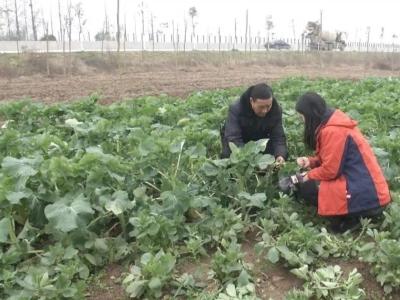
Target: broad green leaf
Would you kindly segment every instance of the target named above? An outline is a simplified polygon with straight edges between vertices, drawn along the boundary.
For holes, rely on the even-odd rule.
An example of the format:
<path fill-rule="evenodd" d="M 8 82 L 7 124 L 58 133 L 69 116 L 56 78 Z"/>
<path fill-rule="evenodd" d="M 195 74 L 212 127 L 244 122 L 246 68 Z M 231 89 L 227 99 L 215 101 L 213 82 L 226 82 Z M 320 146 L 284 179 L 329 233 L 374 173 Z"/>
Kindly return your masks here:
<path fill-rule="evenodd" d="M 80 195 L 74 200 L 70 204 L 66 201 L 57 201 L 56 203 L 45 206 L 45 212 L 46 218 L 54 224 L 55 224 L 55 228 L 64 232 L 68 232 L 77 228 L 78 228 L 78 221 L 81 214 L 93 214 L 94 212 L 90 204 L 87 199 Z"/>
<path fill-rule="evenodd" d="M 17 159 L 13 157 L 6 157 L 3 159 L 2 166 L 2 170 L 7 173 L 14 176 L 15 177 L 29 177 L 37 174 L 38 170 L 34 168 L 43 160 L 39 157 L 35 158 L 36 159 L 31 159 L 27 158 Z"/>
<path fill-rule="evenodd" d="M 106 210 L 109 211 L 113 212 L 115 215 L 119 215 L 129 209 L 133 208 L 134 204 L 133 202 L 129 201 L 127 192 L 125 191 L 116 191 L 112 196 L 112 200 L 107 202 L 105 206 Z"/>
<path fill-rule="evenodd" d="M 7 242 L 8 240 L 9 231 L 11 227 L 11 222 L 10 218 L 7 217 L 0 220 L 0 242 L 3 243 Z"/>
<path fill-rule="evenodd" d="M 269 261 L 275 264 L 276 263 L 279 261 L 279 252 L 275 247 L 271 247 L 273 248 L 270 248 L 267 254 L 267 257 Z"/>
<path fill-rule="evenodd" d="M 205 162 L 202 168 L 203 172 L 204 170 L 205 175 L 210 177 L 218 175 L 219 171 L 217 167 L 210 162 Z"/>
<path fill-rule="evenodd" d="M 308 272 L 308 265 L 303 265 L 302 267 L 294 269 L 291 270 L 291 274 L 292 273 L 298 277 L 307 281 L 309 279 Z"/>
<path fill-rule="evenodd" d="M 147 280 L 140 280 L 132 282 L 126 289 L 126 292 L 133 298 L 137 298 L 141 297 L 145 289 L 145 285 L 147 284 Z"/>
<path fill-rule="evenodd" d="M 238 286 L 246 286 L 250 283 L 251 277 L 247 272 L 246 270 L 242 269 L 242 270 L 237 280 L 238 284 Z"/>
<path fill-rule="evenodd" d="M 231 297 L 236 298 L 237 296 L 236 289 L 234 285 L 232 284 L 228 284 L 227 288 L 226 289 L 227 295 Z"/>
<path fill-rule="evenodd" d="M 274 156 L 268 154 L 264 154 L 257 159 L 256 163 L 258 167 L 262 170 L 266 169 L 267 167 L 275 162 L 275 160 Z"/>
<path fill-rule="evenodd" d="M 162 284 L 160 278 L 157 277 L 153 277 L 149 282 L 148 284 L 150 289 L 159 290 L 162 286 Z"/>
<path fill-rule="evenodd" d="M 28 190 L 25 189 L 25 190 L 9 193 L 6 197 L 8 201 L 10 201 L 11 204 L 20 204 L 20 200 L 24 198 L 28 198 L 32 195 L 32 191 Z"/>
<path fill-rule="evenodd" d="M 185 143 L 184 139 L 183 141 L 181 141 L 171 144 L 169 150 L 172 153 L 177 153 L 181 152 Z"/>

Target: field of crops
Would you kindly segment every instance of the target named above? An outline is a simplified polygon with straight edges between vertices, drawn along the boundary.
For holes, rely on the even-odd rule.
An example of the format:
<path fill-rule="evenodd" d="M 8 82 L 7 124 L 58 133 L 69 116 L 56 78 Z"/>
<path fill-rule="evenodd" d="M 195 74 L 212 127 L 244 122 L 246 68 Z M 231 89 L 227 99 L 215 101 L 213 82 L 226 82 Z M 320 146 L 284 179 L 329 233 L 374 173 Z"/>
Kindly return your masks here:
<path fill-rule="evenodd" d="M 83 299 L 89 295 L 87 284 L 103 267 L 112 263 L 124 266 L 124 273 L 116 280 L 124 289 L 127 297 L 139 299 L 270 299 L 260 292 L 260 273 L 267 274 L 275 263 L 299 278 L 301 285 L 283 292 L 284 299 L 400 299 L 400 83 L 399 79 L 368 79 L 360 81 L 310 80 L 299 78 L 290 78 L 273 84 L 274 93 L 284 110 L 284 125 L 288 138 L 290 161 L 277 173 L 272 166 L 273 157 L 259 153 L 265 148 L 265 141 L 250 143 L 241 149 L 234 149 L 230 159 L 218 159 L 220 150 L 219 127 L 227 112 L 228 104 L 242 92 L 244 88 L 194 93 L 184 101 L 163 96 L 142 98 L 105 106 L 96 103 L 96 97 L 77 102 L 49 106 L 28 102 L 16 102 L 0 105 L 0 156 L 0 299 Z M 321 93 L 331 106 L 340 108 L 359 121 L 359 126 L 374 148 L 391 188 L 393 203 L 386 209 L 384 218 L 374 224 L 365 219 L 359 232 L 335 235 L 327 231 L 325 221 L 317 217 L 315 210 L 279 193 L 275 185 L 279 177 L 297 171 L 294 159 L 306 153 L 302 141 L 302 124 L 293 108 L 298 95 L 311 90 Z M 367 266 L 379 289 L 372 292 L 364 287 L 362 274 L 357 269 L 346 271 L 339 264 L 348 260 L 357 261 Z M 206 276 L 182 271 L 182 264 L 188 261 L 201 264 L 205 259 L 209 268 Z M 248 235 L 254 237 L 255 264 L 249 264 L 244 259 L 243 242 Z"/>

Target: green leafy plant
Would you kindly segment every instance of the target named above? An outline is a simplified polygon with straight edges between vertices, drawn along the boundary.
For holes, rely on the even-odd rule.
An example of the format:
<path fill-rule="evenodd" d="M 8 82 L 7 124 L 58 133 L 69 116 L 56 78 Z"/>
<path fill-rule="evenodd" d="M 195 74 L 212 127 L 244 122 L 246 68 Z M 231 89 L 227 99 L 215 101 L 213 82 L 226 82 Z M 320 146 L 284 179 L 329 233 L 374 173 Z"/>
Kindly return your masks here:
<path fill-rule="evenodd" d="M 309 270 L 307 264 L 299 268 L 290 271 L 300 278 L 305 280 L 306 282 L 303 287 L 303 291 L 294 291 L 289 294 L 287 299 L 307 299 L 314 296 L 317 299 L 333 299 L 337 300 L 342 299 L 364 299 L 365 293 L 363 289 L 359 287 L 359 286 L 362 281 L 362 277 L 360 273 L 358 273 L 356 269 L 350 272 L 347 278 L 343 277 L 343 272 L 339 266 L 330 266 L 313 270 Z"/>
<path fill-rule="evenodd" d="M 130 272 L 125 278 L 122 283 L 125 287 L 125 289 L 129 297 L 139 299 L 143 297 L 153 297 L 157 298 L 161 297 L 163 288 L 168 284 L 172 277 L 172 273 L 176 260 L 172 254 L 159 251 L 155 256 L 150 253 L 146 253 L 142 255 L 139 265 L 135 265 L 131 267 Z"/>

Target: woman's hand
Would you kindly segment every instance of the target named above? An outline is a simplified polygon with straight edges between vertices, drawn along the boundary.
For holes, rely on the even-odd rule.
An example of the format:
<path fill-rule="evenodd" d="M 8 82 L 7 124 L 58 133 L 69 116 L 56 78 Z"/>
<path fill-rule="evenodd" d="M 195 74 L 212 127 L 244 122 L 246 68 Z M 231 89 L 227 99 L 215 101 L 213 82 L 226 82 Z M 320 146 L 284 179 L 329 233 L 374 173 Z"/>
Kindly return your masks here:
<path fill-rule="evenodd" d="M 309 168 L 310 166 L 310 162 L 308 158 L 306 157 L 298 157 L 296 161 L 297 161 L 298 166 L 301 168 Z"/>

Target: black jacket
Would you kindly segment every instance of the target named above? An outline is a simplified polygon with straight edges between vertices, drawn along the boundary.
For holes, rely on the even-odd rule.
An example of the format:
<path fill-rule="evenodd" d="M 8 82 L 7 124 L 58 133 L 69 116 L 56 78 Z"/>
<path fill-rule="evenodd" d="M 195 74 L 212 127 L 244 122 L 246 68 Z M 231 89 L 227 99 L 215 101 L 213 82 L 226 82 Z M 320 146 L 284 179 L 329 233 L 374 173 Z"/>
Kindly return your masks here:
<path fill-rule="evenodd" d="M 251 86 L 239 99 L 230 105 L 229 110 L 228 117 L 225 123 L 221 130 L 222 149 L 221 158 L 225 158 L 229 157 L 231 152 L 229 146 L 229 142 L 232 142 L 239 147 L 250 141 L 256 141 L 262 139 L 269 139 L 265 153 L 273 155 L 276 157 L 281 156 L 286 159 L 288 155 L 286 142 L 286 138 L 282 124 L 282 110 L 275 98 L 273 98 L 273 103 L 270 111 L 263 117 L 258 117 L 253 111 L 251 107 L 250 100 Z"/>

